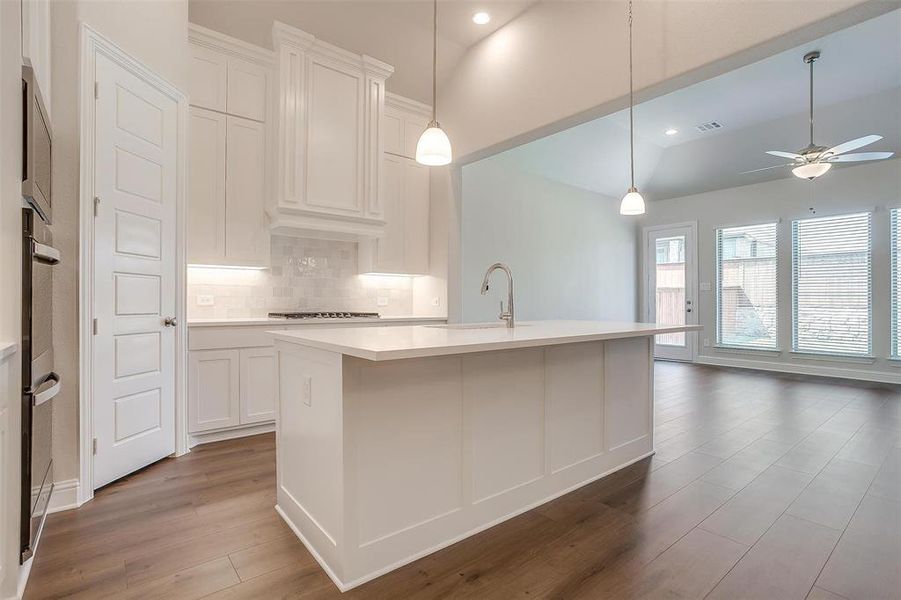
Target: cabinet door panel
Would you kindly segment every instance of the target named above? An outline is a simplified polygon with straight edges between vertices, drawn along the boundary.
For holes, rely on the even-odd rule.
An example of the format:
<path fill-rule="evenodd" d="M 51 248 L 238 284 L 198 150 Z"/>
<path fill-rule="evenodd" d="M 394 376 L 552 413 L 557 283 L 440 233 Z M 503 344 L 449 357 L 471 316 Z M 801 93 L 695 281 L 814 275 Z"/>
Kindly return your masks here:
<path fill-rule="evenodd" d="M 387 107 L 384 114 L 383 143 L 383 151 L 389 153 L 397 155 L 405 155 L 404 125 L 404 116 L 397 111 Z"/>
<path fill-rule="evenodd" d="M 203 47 L 191 45 L 190 77 L 189 90 L 191 104 L 197 106 L 222 112 L 226 110 L 227 59 L 223 55 Z"/>
<path fill-rule="evenodd" d="M 241 423 L 246 424 L 273 421 L 276 415 L 277 397 L 277 384 L 276 353 L 273 347 L 265 348 L 241 349 L 240 354 L 240 385 Z"/>
<path fill-rule="evenodd" d="M 404 166 L 404 191 L 403 195 L 404 217 L 403 225 L 404 255 L 404 272 L 412 274 L 427 274 L 429 270 L 429 243 L 430 177 L 429 168 L 409 160 Z"/>
<path fill-rule="evenodd" d="M 187 214 L 187 249 L 189 262 L 204 264 L 221 260 L 225 254 L 225 221 L 226 141 L 226 117 L 221 114 L 192 106 L 190 110 L 189 157 L 189 166 Z"/>
<path fill-rule="evenodd" d="M 375 264 L 371 270 L 375 272 L 386 273 L 398 273 L 403 272 L 404 262 L 404 218 L 403 185 L 404 174 L 406 159 L 384 154 L 382 172 L 382 203 L 386 222 L 384 235 L 376 240 Z"/>
<path fill-rule="evenodd" d="M 419 138 L 428 125 L 428 119 L 415 117 L 411 116 L 407 116 L 404 120 L 404 156 L 415 159 L 416 148 Z"/>
<path fill-rule="evenodd" d="M 189 432 L 193 433 L 233 426 L 240 424 L 239 400 L 239 354 L 237 350 L 213 350 L 189 352 L 189 381 L 188 410 Z"/>
<path fill-rule="evenodd" d="M 266 94 L 268 82 L 268 71 L 263 67 L 240 59 L 229 58 L 227 68 L 227 113 L 260 121 L 266 121 Z"/>
<path fill-rule="evenodd" d="M 311 60 L 309 64 L 308 117 L 306 187 L 306 203 L 314 209 L 348 215 L 362 215 L 361 193 L 362 153 L 362 75 L 344 71 L 330 65 Z"/>
<path fill-rule="evenodd" d="M 225 224 L 226 258 L 242 263 L 264 262 L 268 252 L 264 218 L 264 194 L 265 184 L 264 173 L 265 129 L 263 123 L 230 116 L 227 119 L 227 143 L 225 211 L 226 217 Z"/>

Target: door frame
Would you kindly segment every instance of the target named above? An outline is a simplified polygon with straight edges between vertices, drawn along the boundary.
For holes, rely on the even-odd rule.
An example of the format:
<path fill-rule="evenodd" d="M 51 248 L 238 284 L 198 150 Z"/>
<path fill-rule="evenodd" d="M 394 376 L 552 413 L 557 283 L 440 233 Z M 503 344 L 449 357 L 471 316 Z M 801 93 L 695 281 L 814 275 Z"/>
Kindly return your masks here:
<path fill-rule="evenodd" d="M 187 95 L 85 23 L 80 24 L 79 103 L 79 224 L 80 274 L 78 279 L 79 317 L 79 465 L 78 506 L 93 498 L 93 332 L 94 196 L 93 176 L 94 166 L 94 131 L 95 57 L 100 54 L 177 102 L 176 217 L 176 317 L 180 324 L 175 333 L 175 455 L 180 456 L 188 452 L 186 409 L 187 365 L 185 218 L 188 103 Z"/>
<path fill-rule="evenodd" d="M 691 239 L 687 241 L 687 246 L 691 253 L 693 263 L 685 268 L 692 279 L 686 290 L 693 301 L 692 319 L 686 319 L 687 323 L 696 324 L 700 322 L 699 311 L 699 286 L 698 275 L 699 271 L 698 238 L 698 221 L 687 221 L 642 227 L 642 244 L 640 254 L 640 282 L 639 297 L 641 318 L 648 322 L 655 322 L 649 313 L 650 308 L 648 300 L 648 295 L 650 288 L 650 271 L 648 267 L 650 238 L 652 233 L 677 228 L 688 228 L 691 233 Z M 690 362 L 696 362 L 698 355 L 698 332 L 686 332 L 686 339 L 690 356 Z M 652 343 L 652 355 L 654 348 Z"/>

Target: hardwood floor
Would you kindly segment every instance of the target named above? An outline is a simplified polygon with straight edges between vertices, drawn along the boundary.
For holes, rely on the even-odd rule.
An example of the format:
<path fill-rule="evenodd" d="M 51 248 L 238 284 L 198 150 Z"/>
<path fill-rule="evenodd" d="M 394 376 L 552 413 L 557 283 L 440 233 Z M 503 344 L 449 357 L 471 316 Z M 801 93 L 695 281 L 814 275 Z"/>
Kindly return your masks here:
<path fill-rule="evenodd" d="M 167 459 L 103 489 L 84 508 L 49 516 L 25 598 L 255 599 L 538 598 L 880 599 L 901 597 L 901 391 L 836 381 L 658 362 L 656 373 L 656 455 L 342 595 L 275 513 L 274 436 L 266 435 L 206 445 L 179 459 Z"/>

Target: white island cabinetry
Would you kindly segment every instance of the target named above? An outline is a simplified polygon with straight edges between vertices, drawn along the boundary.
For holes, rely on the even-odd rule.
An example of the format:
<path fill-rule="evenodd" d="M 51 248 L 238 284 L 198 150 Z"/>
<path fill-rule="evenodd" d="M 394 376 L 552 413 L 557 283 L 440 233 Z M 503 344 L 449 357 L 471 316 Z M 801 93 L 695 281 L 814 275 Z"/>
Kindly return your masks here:
<path fill-rule="evenodd" d="M 443 322 L 443 318 L 417 317 L 386 317 L 381 319 L 302 322 L 264 318 L 199 320 L 189 321 L 188 346 L 188 430 L 193 444 L 215 441 L 266 432 L 274 429 L 278 396 L 276 355 L 271 331 L 290 331 L 350 327 L 385 327 L 399 324 Z"/>
<path fill-rule="evenodd" d="M 314 331 L 275 332 L 279 371 L 277 439 L 277 509 L 341 589 L 348 589 L 653 454 L 653 335 L 661 333 L 696 330 L 697 326 L 666 326 L 636 323 L 549 321 L 519 324 L 515 329 L 409 326 L 378 330 L 355 328 Z"/>

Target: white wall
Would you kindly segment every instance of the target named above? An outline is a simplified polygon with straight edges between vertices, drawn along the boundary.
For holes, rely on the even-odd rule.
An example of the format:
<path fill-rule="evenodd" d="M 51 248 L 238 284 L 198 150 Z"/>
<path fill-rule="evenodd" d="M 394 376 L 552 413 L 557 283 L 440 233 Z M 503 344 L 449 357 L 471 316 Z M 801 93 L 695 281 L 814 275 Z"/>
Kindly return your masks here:
<path fill-rule="evenodd" d="M 555 182 L 521 171 L 502 155 L 466 166 L 463 173 L 462 247 L 463 265 L 462 290 L 463 322 L 496 321 L 499 310 L 498 301 L 507 299 L 504 273 L 494 273 L 488 296 L 480 296 L 479 289 L 486 268 L 494 262 L 506 262 L 511 268 L 515 278 L 517 320 L 553 319 L 618 320 L 634 321 L 636 316 L 637 236 L 636 220 L 618 215 L 618 200 Z"/>
<path fill-rule="evenodd" d="M 791 177 L 775 181 L 650 203 L 642 226 L 694 221 L 698 223 L 698 265 L 699 281 L 715 284 L 715 228 L 726 226 L 758 223 L 779 219 L 778 240 L 778 324 L 780 352 L 742 352 L 715 348 L 715 291 L 701 292 L 696 304 L 700 324 L 705 326 L 699 340 L 709 339 L 710 347 L 700 346 L 699 361 L 738 366 L 756 366 L 790 371 L 838 375 L 901 382 L 901 369 L 887 360 L 890 346 L 889 333 L 890 269 L 888 208 L 901 207 L 901 158 L 851 167 L 839 167 L 813 182 Z M 791 221 L 798 218 L 857 212 L 874 210 L 872 220 L 872 254 L 873 304 L 872 313 L 873 351 L 877 358 L 871 362 L 865 361 L 817 358 L 813 359 L 792 355 L 791 296 Z"/>
<path fill-rule="evenodd" d="M 188 14 L 187 0 L 59 0 L 51 4 L 51 19 L 53 32 L 52 65 L 54 152 L 53 174 L 54 214 L 54 240 L 64 259 L 54 272 L 54 344 L 57 370 L 64 383 L 61 394 L 54 399 L 53 447 L 54 473 L 57 482 L 78 478 L 78 308 L 77 291 L 78 287 L 78 146 L 79 24 L 84 22 L 181 89 L 186 90 L 188 58 L 187 34 Z"/>
<path fill-rule="evenodd" d="M 21 333 L 21 148 L 21 76 L 20 3 L 0 1 L 0 282 L 0 344 L 20 341 Z M 0 490 L 0 598 L 15 597 L 18 575 L 20 465 L 21 397 L 19 353 L 0 366 L 0 432 Z"/>

